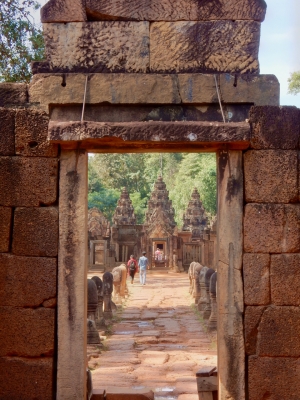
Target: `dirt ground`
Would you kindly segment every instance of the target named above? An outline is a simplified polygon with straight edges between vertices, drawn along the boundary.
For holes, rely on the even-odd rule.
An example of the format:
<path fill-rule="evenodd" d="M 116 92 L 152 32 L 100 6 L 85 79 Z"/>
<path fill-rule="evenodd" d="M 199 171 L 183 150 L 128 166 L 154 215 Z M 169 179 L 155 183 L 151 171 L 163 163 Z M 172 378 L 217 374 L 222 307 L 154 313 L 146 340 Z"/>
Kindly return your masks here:
<path fill-rule="evenodd" d="M 139 275 L 136 275 L 134 285 L 128 280 L 129 296 L 123 304 L 122 309 L 115 315 L 113 323 L 109 327 L 101 349 L 99 345 L 88 345 L 88 356 L 94 388 L 123 387 L 141 389 L 145 387 L 152 389 L 155 393 L 155 399 L 198 400 L 195 372 L 202 366 L 213 366 L 217 364 L 217 348 L 215 334 L 208 333 L 205 324 L 192 305 L 194 300 L 189 293 L 189 282 L 187 274 L 160 274 L 151 272 L 147 274 L 147 283 L 143 287 L 139 282 Z"/>

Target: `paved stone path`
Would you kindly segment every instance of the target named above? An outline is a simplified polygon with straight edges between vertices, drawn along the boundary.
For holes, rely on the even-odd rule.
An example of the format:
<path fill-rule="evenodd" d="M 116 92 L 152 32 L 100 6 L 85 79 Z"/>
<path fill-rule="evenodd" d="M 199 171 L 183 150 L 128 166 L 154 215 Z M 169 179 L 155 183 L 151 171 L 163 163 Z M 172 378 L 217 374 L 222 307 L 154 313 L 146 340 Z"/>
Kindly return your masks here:
<path fill-rule="evenodd" d="M 191 308 L 194 299 L 188 294 L 189 282 L 187 274 L 152 274 L 147 274 L 147 282 L 145 286 L 139 284 L 137 275 L 133 285 L 128 281 L 130 295 L 124 306 L 124 310 L 121 315 L 121 320 L 113 325 L 113 334 L 102 342 L 107 350 L 93 356 L 93 346 L 88 346 L 88 353 L 90 357 L 89 366 L 95 368 L 92 374 L 94 388 L 120 387 L 135 388 L 147 387 L 156 392 L 156 399 L 198 400 L 195 373 L 201 366 L 216 365 L 217 360 L 216 351 L 216 344 L 206 332 L 205 326 Z"/>

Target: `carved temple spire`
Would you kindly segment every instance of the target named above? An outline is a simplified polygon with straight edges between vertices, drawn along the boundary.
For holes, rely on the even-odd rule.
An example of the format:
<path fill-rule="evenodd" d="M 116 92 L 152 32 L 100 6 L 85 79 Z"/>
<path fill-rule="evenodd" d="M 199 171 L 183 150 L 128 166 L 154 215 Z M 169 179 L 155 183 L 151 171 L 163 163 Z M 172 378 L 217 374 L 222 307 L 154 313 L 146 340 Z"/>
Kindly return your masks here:
<path fill-rule="evenodd" d="M 207 217 L 202 203 L 200 199 L 200 195 L 197 189 L 198 188 L 194 188 L 187 208 L 185 213 L 183 217 L 183 226 L 182 231 L 192 231 L 192 238 L 199 238 L 207 224 Z"/>
<path fill-rule="evenodd" d="M 113 217 L 113 223 L 116 225 L 135 225 L 136 223 L 136 219 L 133 206 L 126 188 L 124 187 L 122 190 L 122 192 L 117 204 Z"/>
<path fill-rule="evenodd" d="M 95 240 L 110 236 L 110 224 L 103 214 L 98 208 L 95 207 L 88 210 L 88 234 L 90 239 Z"/>
<path fill-rule="evenodd" d="M 176 225 L 174 218 L 174 209 L 172 206 L 172 202 L 169 198 L 169 193 L 163 180 L 160 175 L 154 185 L 154 189 L 151 194 L 150 200 L 148 202 L 148 209 L 146 213 L 146 219 L 145 224 L 149 225 L 148 226 L 148 232 L 152 232 L 152 236 L 164 236 L 167 234 L 172 234 Z"/>

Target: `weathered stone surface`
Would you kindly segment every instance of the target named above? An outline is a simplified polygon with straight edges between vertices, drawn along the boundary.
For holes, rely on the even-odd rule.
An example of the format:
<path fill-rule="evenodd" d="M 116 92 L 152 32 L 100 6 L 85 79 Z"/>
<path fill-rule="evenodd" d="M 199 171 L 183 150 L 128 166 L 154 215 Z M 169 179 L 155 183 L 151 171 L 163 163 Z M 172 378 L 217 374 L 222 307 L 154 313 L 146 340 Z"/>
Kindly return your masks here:
<path fill-rule="evenodd" d="M 0 307 L 1 326 L 0 335 L 1 346 L 0 349 L 0 356 L 38 357 L 42 355 L 46 356 L 53 355 L 54 349 L 54 345 L 55 331 L 54 327 L 55 319 L 55 309 L 39 308 L 34 309 L 28 308 L 4 307 Z"/>
<path fill-rule="evenodd" d="M 12 213 L 12 209 L 8 207 L 1 207 L 0 205 L 0 252 L 8 252 L 9 250 L 10 239 L 11 221 Z"/>
<path fill-rule="evenodd" d="M 121 74 L 105 74 L 90 74 L 87 85 L 86 104 L 97 104 L 105 102 L 113 104 L 179 104 L 181 101 L 178 89 L 178 81 L 176 75 L 167 75 Z M 64 78 L 60 75 L 41 75 L 34 76 L 29 88 L 30 102 L 39 102 L 44 109 L 48 109 L 48 104 L 78 104 L 82 105 L 86 77 L 82 74 L 66 74 Z M 64 82 L 65 86 L 61 86 Z"/>
<path fill-rule="evenodd" d="M 244 227 L 244 251 L 248 253 L 275 253 L 290 252 L 292 253 L 300 251 L 300 231 L 299 227 L 300 215 L 300 205 L 266 204 L 247 204 L 245 208 Z"/>
<path fill-rule="evenodd" d="M 222 0 L 217 2 L 213 1 L 208 2 L 204 0 L 196 1 L 197 0 L 174 1 L 173 2 L 156 0 L 149 1 L 145 0 L 135 0 L 128 2 L 125 0 L 114 0 L 108 2 L 104 0 L 86 0 L 86 7 L 89 20 L 101 20 L 105 19 L 118 20 L 137 20 L 160 21 L 180 21 L 185 20 L 190 21 L 205 20 L 221 20 L 228 19 L 232 20 L 241 19 L 257 20 L 262 21 L 265 15 L 266 5 L 264 1 L 256 0 L 242 0 L 234 1 Z"/>
<path fill-rule="evenodd" d="M 154 394 L 151 390 L 146 388 L 141 389 L 119 388 L 107 388 L 106 391 L 106 399 L 109 400 L 153 400 L 154 398 Z"/>
<path fill-rule="evenodd" d="M 289 305 L 300 306 L 300 298 L 299 294 L 300 290 L 300 254 L 283 254 L 279 255 L 271 255 L 271 267 L 270 271 L 271 283 L 271 296 L 272 304 L 281 305 Z"/>
<path fill-rule="evenodd" d="M 0 107 L 7 106 L 12 106 L 19 105 L 23 104 L 27 102 L 27 84 L 23 83 L 5 83 L 1 82 L 0 85 Z"/>
<path fill-rule="evenodd" d="M 29 257 L 20 257 L 7 254 L 0 254 L 0 303 L 2 306 L 23 307 L 36 307 L 42 304 L 49 299 L 56 297 L 56 289 L 57 261 L 56 259 Z"/>
<path fill-rule="evenodd" d="M 149 67 L 149 22 L 142 22 L 105 21 L 101 22 L 82 22 L 62 24 L 44 24 L 44 33 L 46 53 L 47 59 L 53 72 L 146 72 Z"/>
<path fill-rule="evenodd" d="M 15 157 L 0 157 L 0 204 L 6 206 L 26 206 L 26 207 L 52 204 L 56 201 L 57 191 L 57 174 L 58 162 L 56 159 Z"/>
<path fill-rule="evenodd" d="M 198 108 L 200 113 L 205 115 L 208 108 L 207 104 L 213 103 L 219 107 L 214 78 L 211 74 L 134 74 L 118 73 L 112 74 L 108 73 L 96 74 L 89 74 L 86 97 L 86 105 L 93 104 L 109 103 L 113 105 L 118 104 L 137 104 L 142 105 L 153 104 L 188 104 L 193 105 L 206 103 Z M 37 103 L 48 112 L 49 104 L 79 105 L 80 107 L 77 118 L 71 120 L 79 120 L 81 116 L 83 97 L 86 75 L 73 73 L 64 75 L 58 74 L 38 74 L 33 77 L 29 87 L 29 99 L 31 103 Z M 239 104 L 239 109 L 248 105 L 247 111 L 241 120 L 245 120 L 248 116 L 251 103 L 258 104 L 279 104 L 279 84 L 276 78 L 272 75 L 247 76 L 247 80 L 242 76 L 236 77 L 237 84 L 235 88 L 235 78 L 229 74 L 222 74 L 218 79 L 223 102 L 229 102 L 231 108 L 234 103 Z M 99 111 L 106 119 L 102 121 L 112 121 L 109 116 L 109 106 L 105 106 L 107 110 Z M 175 120 L 180 120 L 180 115 L 173 110 Z M 228 118 L 231 122 L 236 120 L 234 115 Z M 228 112 L 237 113 L 230 108 L 228 103 Z M 220 113 L 215 113 L 214 118 L 220 118 Z M 155 120 L 155 115 L 152 111 L 153 116 L 148 118 Z M 165 120 L 161 115 L 158 120 Z M 192 117 L 185 115 L 186 120 Z M 86 107 L 85 116 L 88 112 L 88 108 Z M 226 112 L 226 104 L 223 105 Z"/>
<path fill-rule="evenodd" d="M 57 156 L 58 150 L 57 146 L 50 143 L 47 139 L 49 117 L 45 113 L 35 110 L 24 109 L 16 111 L 15 134 L 15 140 L 16 154 L 24 156 L 30 156 L 53 157 Z"/>
<path fill-rule="evenodd" d="M 280 107 L 266 106 L 252 106 L 249 116 L 250 116 L 250 123 L 252 132 L 251 137 L 251 147 L 255 149 L 296 149 L 298 148 L 300 133 L 300 110 L 295 107 L 289 106 Z"/>
<path fill-rule="evenodd" d="M 258 330 L 259 330 L 257 345 L 258 355 L 263 356 L 267 356 L 296 357 L 300 357 L 300 311 L 299 307 L 289 307 L 273 306 L 266 309 L 263 314 L 261 320 Z"/>
<path fill-rule="evenodd" d="M 259 105 L 279 105 L 279 83 L 277 79 L 274 75 L 243 76 L 234 76 L 226 73 L 219 75 L 217 80 L 222 96 L 223 103 L 253 103 Z M 218 99 L 216 89 L 214 75 L 202 74 L 187 74 L 178 74 L 178 82 L 180 94 L 183 103 L 218 103 Z"/>
<path fill-rule="evenodd" d="M 270 105 L 275 106 L 279 106 L 280 102 L 280 85 L 276 75 L 265 75 L 251 76 L 247 75 L 235 76 L 227 74 L 222 74 L 220 77 L 220 88 L 222 95 L 222 101 L 225 103 L 233 103 L 237 101 L 239 102 L 252 103 L 259 106 Z"/>
<path fill-rule="evenodd" d="M 297 202 L 298 198 L 298 155 L 296 150 L 250 150 L 245 153 L 244 158 L 245 188 L 245 198 L 246 202 L 282 203 Z"/>
<path fill-rule="evenodd" d="M 62 151 L 60 159 L 59 215 L 60 233 L 60 241 L 58 263 L 58 312 L 57 323 L 59 328 L 57 338 L 58 343 L 57 376 L 57 398 L 64 399 L 80 398 L 84 400 L 86 391 L 84 383 L 86 379 L 86 340 L 87 336 L 86 324 L 82 322 L 87 320 L 87 287 L 86 283 L 87 271 L 87 229 L 81 229 L 88 226 L 87 209 L 87 169 L 88 165 L 87 154 L 81 151 Z"/>
<path fill-rule="evenodd" d="M 275 358 L 250 356 L 248 364 L 249 397 L 249 400 L 256 400 L 261 399 L 265 400 L 269 399 L 276 400 L 298 400 L 300 389 L 300 380 L 299 359 L 295 358 Z"/>
<path fill-rule="evenodd" d="M 80 141 L 83 147 L 85 141 L 88 148 L 92 145 L 88 141 L 92 139 L 110 138 L 117 138 L 123 141 L 152 142 L 170 141 L 179 142 L 191 142 L 194 146 L 197 142 L 204 143 L 206 147 L 219 143 L 228 143 L 244 148 L 248 146 L 247 138 L 249 134 L 249 126 L 245 123 L 238 123 L 226 124 L 222 123 L 188 122 L 140 122 L 122 123 L 78 122 L 55 122 L 49 123 L 49 137 L 51 141 L 65 144 Z M 103 141 L 99 142 L 99 146 L 103 146 Z M 93 146 L 98 145 L 94 141 Z"/>
<path fill-rule="evenodd" d="M 14 155 L 15 149 L 15 138 L 14 134 L 15 124 L 15 111 L 10 109 L 0 108 L 0 121 L 1 125 L 0 144 L 0 155 L 5 156 Z M 1 89 L 1 84 L 0 87 Z"/>
<path fill-rule="evenodd" d="M 14 399 L 23 400 L 37 400 L 35 399 L 51 400 L 55 397 L 53 380 L 54 376 L 53 370 L 54 366 L 53 358 L 49 357 L 38 359 L 29 359 L 14 357 L 7 357 L 3 358 L 0 358 L 0 391 L 2 400 L 10 400 Z"/>
<path fill-rule="evenodd" d="M 66 22 L 72 22 L 85 21 L 87 20 L 85 8 L 84 4 L 82 0 L 49 0 L 41 9 L 41 23 Z"/>
<path fill-rule="evenodd" d="M 245 304 L 250 305 L 260 305 L 269 304 L 270 300 L 270 275 L 269 271 L 270 265 L 270 254 L 255 254 L 247 253 L 243 255 L 243 265 L 244 287 L 244 300 Z"/>
<path fill-rule="evenodd" d="M 245 312 L 244 324 L 245 330 L 245 347 L 247 355 L 256 354 L 256 347 L 257 341 L 258 327 L 260 323 L 261 317 L 266 307 L 262 306 L 247 306 Z"/>
<path fill-rule="evenodd" d="M 249 73 L 258 73 L 259 68 L 258 61 L 258 55 L 260 32 L 260 23 L 252 21 L 222 21 L 200 22 L 181 22 L 156 22 L 151 24 L 150 29 L 150 68 L 151 72 L 161 72 L 165 73 L 184 72 L 216 72 Z"/>
<path fill-rule="evenodd" d="M 218 189 L 219 193 L 218 216 L 218 242 L 219 246 L 218 261 L 218 278 L 217 283 L 218 305 L 218 373 L 220 382 L 219 389 L 219 398 L 224 399 L 228 398 L 245 400 L 244 382 L 245 378 L 245 353 L 243 329 L 243 300 L 242 263 L 243 196 L 242 151 L 226 151 L 218 152 Z"/>
<path fill-rule="evenodd" d="M 58 248 L 58 214 L 57 209 L 52 207 L 33 208 L 27 207 L 29 208 L 16 208 L 14 215 L 14 228 L 12 248 L 13 254 L 18 255 L 45 257 L 53 257 L 57 256 Z"/>

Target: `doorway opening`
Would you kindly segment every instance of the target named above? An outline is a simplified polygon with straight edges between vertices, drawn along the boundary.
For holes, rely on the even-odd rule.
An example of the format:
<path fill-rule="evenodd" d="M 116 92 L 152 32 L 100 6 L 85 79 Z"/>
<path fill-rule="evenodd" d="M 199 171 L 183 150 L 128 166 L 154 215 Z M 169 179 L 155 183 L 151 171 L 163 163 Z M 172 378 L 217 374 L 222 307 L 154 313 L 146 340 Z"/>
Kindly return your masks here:
<path fill-rule="evenodd" d="M 88 277 L 97 276 L 104 281 L 104 273 L 112 272 L 114 289 L 111 300 L 117 305 L 112 311 L 111 319 L 105 321 L 99 328 L 102 344 L 87 346 L 87 353 L 95 387 L 99 389 L 111 390 L 114 385 L 125 390 L 153 390 L 157 399 L 164 393 L 175 399 L 182 395 L 197 396 L 196 373 L 199 368 L 212 364 L 217 365 L 216 314 L 212 315 L 213 325 L 209 322 L 212 309 L 208 292 L 202 275 L 202 288 L 199 280 L 202 267 L 213 272 L 217 269 L 217 236 L 216 153 L 142 154 L 93 154 L 89 158 L 88 228 L 90 259 L 96 263 L 88 265 Z M 131 280 L 128 270 L 127 289 L 120 295 L 122 275 L 118 270 L 124 263 L 127 268 L 132 254 L 138 262 L 144 251 L 149 262 L 146 285 L 141 283 L 138 274 Z M 192 271 L 192 287 L 190 287 L 189 270 L 192 263 L 197 267 L 197 274 Z M 139 158 L 137 170 L 131 161 Z M 102 251 L 102 256 L 97 255 Z"/>

